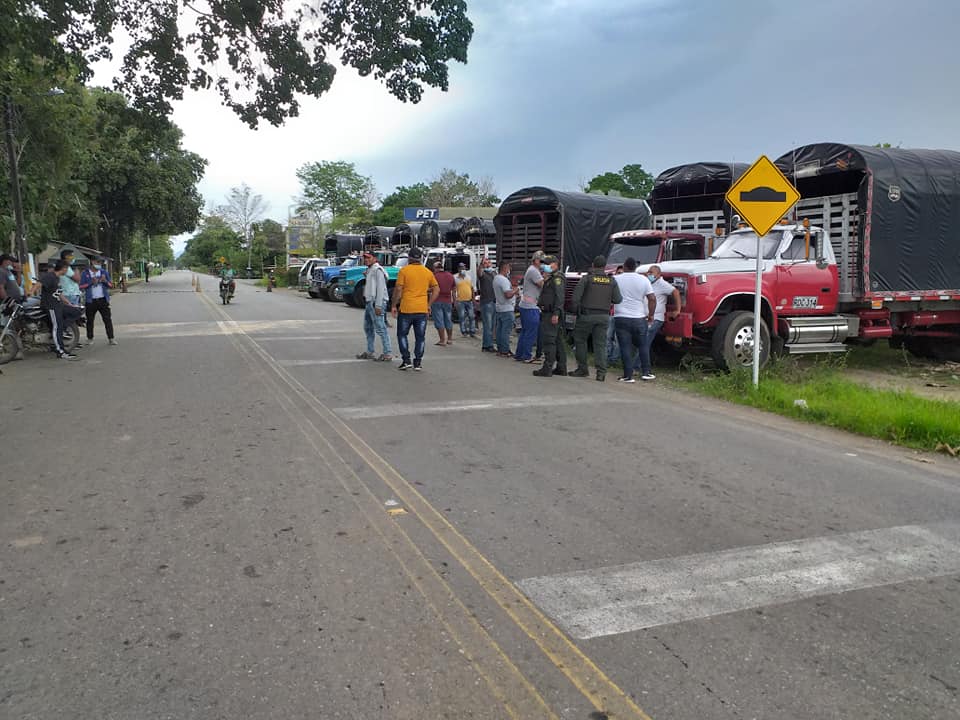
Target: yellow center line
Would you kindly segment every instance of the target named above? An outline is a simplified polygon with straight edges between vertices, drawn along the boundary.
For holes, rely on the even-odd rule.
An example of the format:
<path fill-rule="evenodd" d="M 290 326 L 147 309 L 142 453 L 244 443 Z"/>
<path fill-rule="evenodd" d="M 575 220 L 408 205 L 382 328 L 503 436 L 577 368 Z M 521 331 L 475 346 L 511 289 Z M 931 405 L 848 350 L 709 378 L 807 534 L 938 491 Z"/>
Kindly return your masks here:
<path fill-rule="evenodd" d="M 240 329 L 239 334 L 244 336 L 267 366 L 275 373 L 311 407 L 343 441 L 347 443 L 396 495 L 403 505 L 418 516 L 421 522 L 527 636 L 534 641 L 544 654 L 595 707 L 612 719 L 652 720 L 648 715 L 538 608 L 408 481 L 329 408 L 293 376 L 253 338 Z M 220 308 L 210 303 L 211 307 L 227 317 Z"/>

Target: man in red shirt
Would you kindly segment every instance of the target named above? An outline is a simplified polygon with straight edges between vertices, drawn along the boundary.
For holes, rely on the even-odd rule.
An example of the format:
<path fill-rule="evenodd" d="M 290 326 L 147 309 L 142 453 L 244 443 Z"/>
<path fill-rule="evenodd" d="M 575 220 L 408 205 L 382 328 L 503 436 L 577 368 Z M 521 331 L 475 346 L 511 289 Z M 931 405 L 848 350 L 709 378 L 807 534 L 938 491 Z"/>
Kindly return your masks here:
<path fill-rule="evenodd" d="M 453 294 L 455 290 L 456 280 L 453 274 L 443 269 L 442 262 L 438 261 L 434 264 L 434 273 L 439 289 L 437 297 L 431 307 L 432 317 L 439 336 L 438 346 L 452 345 L 452 333 L 453 329 L 452 312 Z"/>

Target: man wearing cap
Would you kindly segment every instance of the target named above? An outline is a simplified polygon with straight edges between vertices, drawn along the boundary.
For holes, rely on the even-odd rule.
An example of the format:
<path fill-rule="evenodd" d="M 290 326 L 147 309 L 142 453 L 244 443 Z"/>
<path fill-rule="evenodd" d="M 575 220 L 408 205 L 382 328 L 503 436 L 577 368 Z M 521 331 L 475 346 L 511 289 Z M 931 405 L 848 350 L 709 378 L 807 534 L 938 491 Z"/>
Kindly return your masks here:
<path fill-rule="evenodd" d="M 437 346 L 447 346 L 452 345 L 453 322 L 452 317 L 453 299 L 456 283 L 453 273 L 444 270 L 442 261 L 436 261 L 433 266 L 434 275 L 439 288 L 437 296 L 431 307 L 431 313 L 438 336 Z"/>
<path fill-rule="evenodd" d="M 365 303 L 364 325 L 367 347 L 366 351 L 357 355 L 357 359 L 366 359 L 382 361 L 392 361 L 390 338 L 385 325 L 386 312 L 389 301 L 386 272 L 378 262 L 373 252 L 365 251 L 362 255 L 362 259 L 367 268 L 365 275 L 364 290 L 363 294 Z M 375 338 L 378 334 L 380 338 L 382 347 L 382 352 L 378 357 L 375 353 Z"/>
<path fill-rule="evenodd" d="M 475 293 L 472 281 L 467 273 L 467 269 L 465 263 L 459 263 L 458 273 L 455 277 L 456 287 L 456 296 L 461 334 L 465 337 L 476 337 L 476 320 L 473 302 Z"/>
<path fill-rule="evenodd" d="M 538 251 L 532 256 L 531 263 L 524 275 L 519 305 L 521 332 L 517 342 L 515 357 L 518 361 L 530 363 L 534 362 L 533 353 L 539 330 L 540 312 L 538 305 L 538 301 L 544 281 L 540 268 L 544 255 L 543 251 Z"/>
<path fill-rule="evenodd" d="M 564 288 L 565 284 L 563 274 L 559 272 L 559 262 L 555 256 L 546 256 L 543 260 L 541 268 L 545 278 L 538 302 L 541 313 L 539 329 L 543 352 L 543 367 L 533 371 L 533 376 L 548 377 L 555 375 L 567 376 L 566 361 L 566 350 L 564 338 L 563 322 Z"/>
<path fill-rule="evenodd" d="M 615 282 L 605 273 L 606 257 L 601 255 L 594 258 L 591 269 L 579 281 L 574 291 L 572 302 L 577 318 L 574 330 L 575 354 L 577 362 L 577 368 L 569 374 L 574 377 L 587 377 L 589 374 L 587 362 L 587 338 L 592 336 L 597 381 L 604 381 L 607 368 L 606 345 L 606 333 L 609 323 L 611 305 L 622 303 L 622 296 Z"/>
<path fill-rule="evenodd" d="M 88 344 L 92 344 L 94 339 L 94 323 L 97 313 L 100 313 L 108 340 L 109 345 L 117 345 L 114 335 L 114 331 L 110 306 L 109 289 L 113 287 L 110 275 L 105 265 L 103 258 L 95 258 L 90 267 L 84 270 L 81 274 L 79 286 L 85 295 L 86 333 Z"/>
<path fill-rule="evenodd" d="M 402 359 L 399 369 L 404 371 L 412 368 L 416 371 L 422 370 L 422 358 L 424 353 L 427 317 L 431 305 L 436 299 L 439 292 L 439 287 L 433 273 L 421 264 L 423 254 L 421 248 L 415 247 L 408 252 L 409 263 L 400 269 L 394 291 L 391 306 L 391 313 L 397 320 L 397 340 Z M 412 326 L 415 337 L 414 360 L 411 365 L 408 336 Z"/>

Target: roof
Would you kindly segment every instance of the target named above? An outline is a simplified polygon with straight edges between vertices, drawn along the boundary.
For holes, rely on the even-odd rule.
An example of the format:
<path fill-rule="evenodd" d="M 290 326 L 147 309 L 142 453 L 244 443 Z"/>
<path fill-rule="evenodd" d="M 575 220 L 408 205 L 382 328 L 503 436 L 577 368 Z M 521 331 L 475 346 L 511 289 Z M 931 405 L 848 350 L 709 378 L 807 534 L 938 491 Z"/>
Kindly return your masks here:
<path fill-rule="evenodd" d="M 748 168 L 746 163 L 697 162 L 673 167 L 663 171 L 655 178 L 654 186 L 649 199 L 655 215 L 693 212 L 724 209 L 725 205 L 724 196 L 731 186 Z"/>

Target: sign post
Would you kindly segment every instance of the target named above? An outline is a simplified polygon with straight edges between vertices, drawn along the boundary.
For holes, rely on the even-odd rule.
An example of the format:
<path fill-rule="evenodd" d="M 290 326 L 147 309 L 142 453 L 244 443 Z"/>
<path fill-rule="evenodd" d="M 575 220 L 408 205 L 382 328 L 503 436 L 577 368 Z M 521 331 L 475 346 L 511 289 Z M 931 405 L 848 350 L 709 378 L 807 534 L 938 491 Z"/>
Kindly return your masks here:
<path fill-rule="evenodd" d="M 757 235 L 753 344 L 752 349 L 752 378 L 754 387 L 758 387 L 760 363 L 763 351 L 761 327 L 763 258 L 762 249 L 762 240 L 784 215 L 788 213 L 800 198 L 800 194 L 774 163 L 763 154 L 737 181 L 728 191 L 725 199 Z M 775 328 L 770 328 L 771 334 Z"/>

